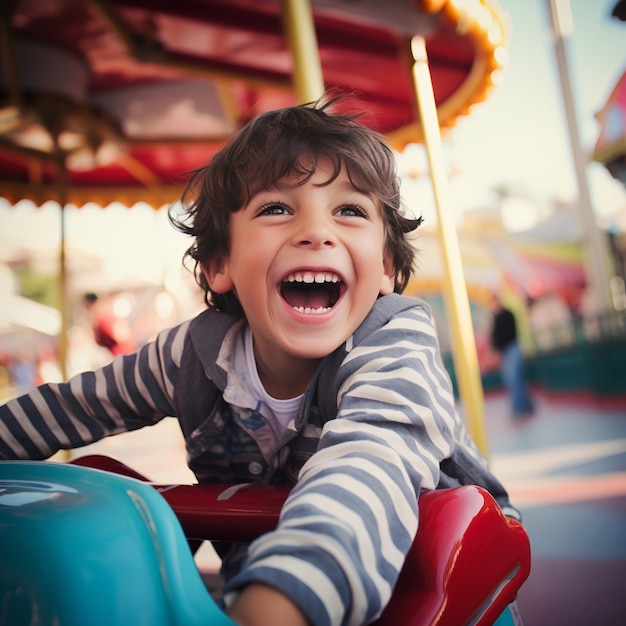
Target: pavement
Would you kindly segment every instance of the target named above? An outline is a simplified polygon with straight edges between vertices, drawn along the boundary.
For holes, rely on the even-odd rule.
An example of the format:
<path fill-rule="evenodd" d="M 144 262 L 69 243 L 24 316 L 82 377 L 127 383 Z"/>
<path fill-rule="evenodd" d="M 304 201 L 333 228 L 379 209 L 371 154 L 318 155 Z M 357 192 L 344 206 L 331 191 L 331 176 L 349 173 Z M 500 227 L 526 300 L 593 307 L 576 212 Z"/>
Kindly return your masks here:
<path fill-rule="evenodd" d="M 525 626 L 626 626 L 626 401 L 607 408 L 575 396 L 556 399 L 536 394 L 536 413 L 522 420 L 511 420 L 506 394 L 490 394 L 485 399 L 485 415 L 491 467 L 510 492 L 512 502 L 522 511 L 524 525 L 531 540 L 532 562 L 531 575 L 518 594 L 518 604 Z M 169 418 L 155 427 L 114 437 L 76 452 L 77 456 L 92 453 L 108 454 L 126 463 L 156 482 L 165 483 L 195 482 L 185 463 L 185 450 L 177 423 Z M 195 558 L 199 569 L 209 577 L 217 568 L 220 560 L 206 543 Z"/>
<path fill-rule="evenodd" d="M 518 594 L 518 604 L 525 626 L 626 626 L 626 402 L 612 407 L 603 407 L 580 397 L 555 399 L 535 394 L 537 411 L 534 416 L 520 421 L 511 420 L 506 395 L 487 396 L 485 403 L 486 424 L 490 445 L 491 467 L 510 492 L 512 501 L 522 512 L 523 522 L 531 541 L 532 566 L 530 577 Z"/>

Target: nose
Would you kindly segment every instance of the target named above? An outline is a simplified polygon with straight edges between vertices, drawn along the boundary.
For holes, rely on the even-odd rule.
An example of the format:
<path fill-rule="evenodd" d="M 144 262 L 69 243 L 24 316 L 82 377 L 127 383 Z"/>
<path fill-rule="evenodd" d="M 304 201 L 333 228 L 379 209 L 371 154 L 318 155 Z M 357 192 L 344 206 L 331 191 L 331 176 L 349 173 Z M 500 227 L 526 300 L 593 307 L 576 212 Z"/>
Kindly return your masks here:
<path fill-rule="evenodd" d="M 301 247 L 319 248 L 332 247 L 336 244 L 337 239 L 332 224 L 332 218 L 326 215 L 311 211 L 301 214 L 297 222 L 294 237 L 294 244 Z"/>

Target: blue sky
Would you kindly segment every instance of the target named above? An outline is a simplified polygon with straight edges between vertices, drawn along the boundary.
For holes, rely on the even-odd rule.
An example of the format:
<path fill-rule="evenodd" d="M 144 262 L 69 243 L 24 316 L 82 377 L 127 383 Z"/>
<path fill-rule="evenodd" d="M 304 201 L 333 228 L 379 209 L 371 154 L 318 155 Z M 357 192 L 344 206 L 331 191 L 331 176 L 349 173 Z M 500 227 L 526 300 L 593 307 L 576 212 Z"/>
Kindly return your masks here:
<path fill-rule="evenodd" d="M 503 84 L 494 90 L 488 100 L 477 107 L 470 116 L 461 119 L 444 141 L 447 156 L 457 174 L 450 178 L 450 198 L 455 212 L 482 207 L 494 201 L 490 189 L 503 183 L 519 188 L 538 202 L 548 203 L 553 199 L 571 201 L 577 198 L 578 192 L 550 27 L 548 0 L 500 0 L 500 8 L 508 14 L 511 22 L 509 61 Z M 594 116 L 603 106 L 620 76 L 626 69 L 626 24 L 609 16 L 616 0 L 570 0 L 574 29 L 573 35 L 566 42 L 569 69 L 578 117 L 578 125 L 583 151 L 592 151 L 600 126 Z M 626 207 L 626 191 L 601 165 L 593 163 L 588 167 L 588 179 L 594 210 L 602 216 Z M 405 192 L 410 203 L 410 193 Z"/>
<path fill-rule="evenodd" d="M 460 127 L 456 143 L 467 151 L 485 136 L 486 141 L 481 150 L 492 153 L 486 162 L 495 179 L 526 184 L 535 195 L 569 199 L 577 196 L 577 188 L 551 33 L 547 0 L 501 0 L 500 5 L 509 15 L 511 20 L 510 63 L 503 82 L 482 109 L 475 112 L 475 119 L 467 118 Z M 570 0 L 574 31 L 567 41 L 568 64 L 577 113 L 583 151 L 591 151 L 598 135 L 599 125 L 594 116 L 603 106 L 620 76 L 626 69 L 626 24 L 609 16 L 617 0 Z M 609 206 L 596 206 L 599 201 L 626 204 L 623 185 L 612 179 L 601 165 L 591 164 L 588 171 L 595 210 L 601 213 L 608 210 Z"/>

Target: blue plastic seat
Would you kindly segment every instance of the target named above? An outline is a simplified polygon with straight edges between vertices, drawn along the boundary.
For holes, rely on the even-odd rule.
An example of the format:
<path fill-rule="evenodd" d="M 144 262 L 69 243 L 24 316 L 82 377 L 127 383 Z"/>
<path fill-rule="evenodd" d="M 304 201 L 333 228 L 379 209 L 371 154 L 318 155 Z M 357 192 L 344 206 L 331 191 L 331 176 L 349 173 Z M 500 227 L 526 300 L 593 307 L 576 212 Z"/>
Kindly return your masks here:
<path fill-rule="evenodd" d="M 78 466 L 40 462 L 0 462 L 0 622 L 14 626 L 37 624 L 54 624 L 60 626 L 196 626 L 231 626 L 235 624 L 219 608 L 209 594 L 197 569 L 178 519 L 163 498 L 148 484 L 132 479 Z"/>

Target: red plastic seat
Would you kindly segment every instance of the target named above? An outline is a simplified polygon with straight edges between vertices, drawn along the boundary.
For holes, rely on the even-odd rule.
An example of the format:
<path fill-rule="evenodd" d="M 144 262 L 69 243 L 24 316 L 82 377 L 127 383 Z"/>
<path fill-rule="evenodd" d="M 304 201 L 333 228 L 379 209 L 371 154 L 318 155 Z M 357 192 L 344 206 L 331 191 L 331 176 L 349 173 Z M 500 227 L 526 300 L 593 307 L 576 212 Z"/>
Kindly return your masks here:
<path fill-rule="evenodd" d="M 424 493 L 419 498 L 420 520 L 419 529 L 402 571 L 390 602 L 377 622 L 376 626 L 408 626 L 472 624 L 478 626 L 492 625 L 513 599 L 530 573 L 530 542 L 520 522 L 505 517 L 491 495 L 478 486 L 464 486 L 457 488 Z M 283 486 L 202 484 L 198 485 L 153 485 L 171 506 L 179 520 L 188 539 L 249 541 L 276 527 L 281 508 L 290 490 Z M 73 463 L 147 480 L 141 475 L 121 463 L 107 457 L 94 455 L 77 459 Z"/>

